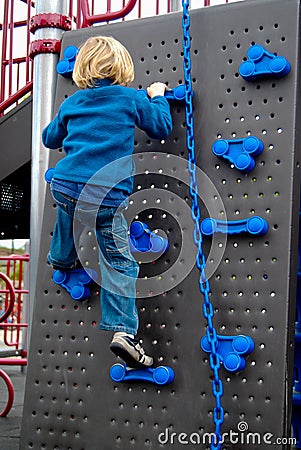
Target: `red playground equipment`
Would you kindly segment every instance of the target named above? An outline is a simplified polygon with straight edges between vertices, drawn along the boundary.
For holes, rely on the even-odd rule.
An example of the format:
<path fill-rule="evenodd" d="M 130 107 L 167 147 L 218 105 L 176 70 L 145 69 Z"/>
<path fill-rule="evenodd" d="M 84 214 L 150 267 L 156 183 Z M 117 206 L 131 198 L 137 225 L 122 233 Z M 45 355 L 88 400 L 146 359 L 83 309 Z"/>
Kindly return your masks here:
<path fill-rule="evenodd" d="M 1 340 L 4 344 L 0 350 L 0 366 L 27 366 L 27 336 L 28 318 L 24 317 L 26 313 L 26 296 L 28 302 L 28 289 L 24 288 L 24 269 L 27 264 L 28 267 L 29 255 L 19 256 L 12 256 L 6 257 L 0 257 L 0 261 L 6 263 L 6 273 L 0 272 L 0 295 L 2 300 L 0 318 L 0 324 Z M 0 376 L 4 381 L 8 390 L 8 398 L 6 406 L 0 413 L 0 417 L 5 417 L 9 412 L 13 404 L 14 396 L 14 389 L 12 381 L 6 372 L 1 369 Z"/>

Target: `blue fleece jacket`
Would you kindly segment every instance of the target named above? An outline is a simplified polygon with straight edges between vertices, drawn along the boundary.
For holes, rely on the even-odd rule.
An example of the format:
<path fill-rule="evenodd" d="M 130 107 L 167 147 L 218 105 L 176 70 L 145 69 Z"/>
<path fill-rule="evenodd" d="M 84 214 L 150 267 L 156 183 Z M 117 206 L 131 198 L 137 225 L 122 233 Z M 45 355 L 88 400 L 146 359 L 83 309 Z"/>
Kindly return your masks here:
<path fill-rule="evenodd" d="M 67 155 L 56 164 L 54 178 L 79 183 L 88 183 L 110 187 L 116 187 L 126 193 L 131 194 L 133 187 L 133 171 L 132 155 L 134 148 L 134 133 L 135 125 L 147 133 L 150 138 L 164 140 L 170 133 L 172 129 L 172 120 L 168 102 L 162 95 L 150 99 L 135 89 L 117 85 L 111 85 L 110 80 L 105 79 L 98 82 L 97 87 L 78 91 L 64 101 L 54 119 L 42 132 L 42 140 L 44 145 L 51 149 L 63 148 Z M 119 159 L 127 156 L 128 158 L 118 163 Z M 97 172 L 101 175 L 90 180 Z M 98 171 L 109 164 L 103 171 Z"/>

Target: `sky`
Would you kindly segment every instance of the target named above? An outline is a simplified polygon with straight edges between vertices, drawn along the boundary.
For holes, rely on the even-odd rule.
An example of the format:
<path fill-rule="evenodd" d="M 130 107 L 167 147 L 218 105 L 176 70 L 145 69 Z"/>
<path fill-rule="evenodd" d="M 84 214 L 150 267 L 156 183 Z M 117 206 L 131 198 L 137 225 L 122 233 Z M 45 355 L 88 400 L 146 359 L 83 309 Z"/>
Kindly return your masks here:
<path fill-rule="evenodd" d="M 11 249 L 13 248 L 16 249 L 24 248 L 25 244 L 30 241 L 27 239 L 17 239 L 13 240 L 13 243 L 12 240 L 0 240 L 0 247 L 3 247 Z"/>

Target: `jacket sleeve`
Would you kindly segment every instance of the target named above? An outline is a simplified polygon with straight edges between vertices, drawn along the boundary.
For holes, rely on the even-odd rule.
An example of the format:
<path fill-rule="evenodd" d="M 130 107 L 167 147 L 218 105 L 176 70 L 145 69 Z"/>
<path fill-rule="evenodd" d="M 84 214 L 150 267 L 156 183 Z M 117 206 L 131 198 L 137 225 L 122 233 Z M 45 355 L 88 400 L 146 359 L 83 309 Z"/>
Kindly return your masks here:
<path fill-rule="evenodd" d="M 67 135 L 67 129 L 62 118 L 62 113 L 59 109 L 58 113 L 52 121 L 43 129 L 42 134 L 42 141 L 44 145 L 48 148 L 52 149 L 56 149 L 62 147 L 63 141 Z"/>
<path fill-rule="evenodd" d="M 157 96 L 150 99 L 144 94 L 137 92 L 136 95 L 136 125 L 141 129 L 147 133 L 150 138 L 162 140 L 161 139 L 166 139 L 172 130 L 172 120 L 169 103 L 163 96 Z"/>

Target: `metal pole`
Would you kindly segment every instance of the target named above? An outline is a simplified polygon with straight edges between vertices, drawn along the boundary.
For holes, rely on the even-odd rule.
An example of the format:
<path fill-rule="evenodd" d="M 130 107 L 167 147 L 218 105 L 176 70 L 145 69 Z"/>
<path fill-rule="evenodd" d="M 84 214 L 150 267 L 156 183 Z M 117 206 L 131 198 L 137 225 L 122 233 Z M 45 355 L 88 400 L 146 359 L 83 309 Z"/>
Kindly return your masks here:
<path fill-rule="evenodd" d="M 29 308 L 30 304 L 29 299 L 29 294 L 23 294 L 22 317 L 22 323 L 29 323 Z M 24 261 L 23 289 L 29 292 L 30 288 L 29 283 L 30 278 L 29 275 L 29 262 Z M 21 349 L 28 350 L 29 339 L 28 338 L 28 328 L 22 328 L 22 344 Z M 30 249 L 30 245 L 28 240 L 25 244 L 25 249 L 24 253 L 29 255 Z M 26 374 L 26 366 L 21 366 L 21 371 Z"/>
<path fill-rule="evenodd" d="M 39 258 L 42 222 L 44 207 L 46 188 L 44 178 L 44 174 L 48 167 L 49 152 L 43 146 L 41 140 L 41 133 L 44 127 L 51 121 L 54 103 L 56 80 L 56 65 L 58 61 L 58 55 L 50 53 L 42 53 L 35 56 L 34 61 L 33 84 L 33 102 L 32 125 L 32 171 L 31 194 L 31 215 L 30 238 L 30 306 L 29 325 L 31 322 L 33 307 L 36 296 L 36 288 L 37 270 L 39 262 Z M 37 0 L 35 14 L 49 13 L 68 14 L 68 0 Z M 52 39 L 61 39 L 63 31 L 57 28 L 50 27 L 37 29 L 35 33 L 35 40 Z M 42 237 L 48 241 L 49 236 Z"/>
<path fill-rule="evenodd" d="M 173 12 L 181 10 L 181 0 L 171 0 L 171 4 L 170 8 L 171 12 Z"/>

